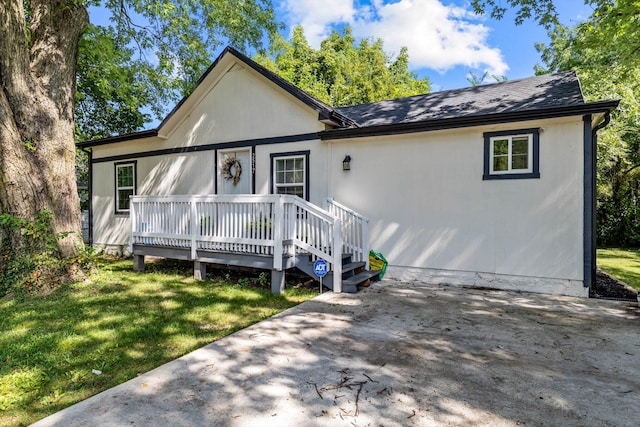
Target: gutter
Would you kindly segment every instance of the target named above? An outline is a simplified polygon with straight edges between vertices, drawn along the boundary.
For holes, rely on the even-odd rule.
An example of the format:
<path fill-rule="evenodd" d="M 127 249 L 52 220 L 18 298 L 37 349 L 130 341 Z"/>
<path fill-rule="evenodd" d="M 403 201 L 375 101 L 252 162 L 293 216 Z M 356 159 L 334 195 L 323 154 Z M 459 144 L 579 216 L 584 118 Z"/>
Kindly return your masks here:
<path fill-rule="evenodd" d="M 596 229 L 597 189 L 596 183 L 597 165 L 597 132 L 604 128 L 610 123 L 611 119 L 610 110 L 604 112 L 604 120 L 600 123 L 591 129 L 590 134 L 587 134 L 588 129 L 585 129 L 584 166 L 584 260 L 583 278 L 584 276 L 584 287 L 589 288 L 595 284 L 596 276 L 597 259 L 596 250 Z M 584 116 L 585 126 L 591 127 L 591 115 Z"/>

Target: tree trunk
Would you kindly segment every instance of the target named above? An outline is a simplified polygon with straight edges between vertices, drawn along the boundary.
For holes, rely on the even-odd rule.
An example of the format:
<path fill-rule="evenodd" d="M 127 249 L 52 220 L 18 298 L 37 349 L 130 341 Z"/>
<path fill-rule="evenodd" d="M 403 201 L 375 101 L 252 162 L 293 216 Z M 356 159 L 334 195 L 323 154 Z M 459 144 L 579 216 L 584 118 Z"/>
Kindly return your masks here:
<path fill-rule="evenodd" d="M 52 225 L 54 233 L 70 233 L 58 245 L 61 255 L 70 256 L 82 245 L 80 212 L 75 173 L 74 119 L 75 82 L 78 45 L 83 29 L 88 23 L 88 15 L 85 8 L 77 0 L 6 0 L 0 10 L 0 207 L 2 211 L 24 219 L 34 219 L 36 212 L 46 210 L 52 213 Z M 30 7 L 28 20 L 25 14 L 25 2 Z"/>

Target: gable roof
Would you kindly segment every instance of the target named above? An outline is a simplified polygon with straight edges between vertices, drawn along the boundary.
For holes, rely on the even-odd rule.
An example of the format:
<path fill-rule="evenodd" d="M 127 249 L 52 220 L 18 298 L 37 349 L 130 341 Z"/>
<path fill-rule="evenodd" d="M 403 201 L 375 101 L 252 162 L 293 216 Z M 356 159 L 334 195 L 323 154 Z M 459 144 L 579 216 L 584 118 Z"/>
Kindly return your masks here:
<path fill-rule="evenodd" d="M 118 142 L 160 136 L 165 128 L 171 128 L 178 121 L 175 117 L 183 109 L 187 110 L 203 96 L 207 79 L 211 80 L 215 70 L 232 56 L 318 113 L 318 120 L 337 128 L 318 133 L 323 140 L 422 131 L 547 118 L 608 112 L 618 106 L 618 101 L 606 101 L 585 103 L 577 75 L 573 71 L 536 76 L 522 79 L 395 99 L 339 108 L 334 108 L 317 99 L 251 59 L 228 45 L 197 82 L 194 91 L 182 99 L 157 128 L 125 135 L 121 135 L 79 143 L 79 147 L 90 147 Z"/>

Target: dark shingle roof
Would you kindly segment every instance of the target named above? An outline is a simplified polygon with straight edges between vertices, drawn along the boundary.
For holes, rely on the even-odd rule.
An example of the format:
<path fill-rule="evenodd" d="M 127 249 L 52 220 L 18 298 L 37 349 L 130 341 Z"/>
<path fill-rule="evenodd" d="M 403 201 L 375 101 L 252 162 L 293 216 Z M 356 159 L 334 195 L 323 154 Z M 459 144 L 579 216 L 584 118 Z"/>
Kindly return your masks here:
<path fill-rule="evenodd" d="M 361 127 L 388 125 L 487 115 L 551 109 L 557 107 L 585 105 L 578 78 L 574 72 L 563 72 L 492 84 L 437 92 L 421 95 L 341 108 L 336 108 L 337 112 L 352 119 Z"/>

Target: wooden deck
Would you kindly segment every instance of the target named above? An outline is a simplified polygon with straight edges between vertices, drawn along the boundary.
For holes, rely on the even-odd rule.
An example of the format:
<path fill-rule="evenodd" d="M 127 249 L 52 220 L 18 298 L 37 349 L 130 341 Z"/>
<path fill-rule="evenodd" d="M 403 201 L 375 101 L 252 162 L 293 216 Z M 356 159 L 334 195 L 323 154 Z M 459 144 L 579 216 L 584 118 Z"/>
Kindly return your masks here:
<path fill-rule="evenodd" d="M 134 196 L 131 200 L 131 250 L 134 255 L 134 268 L 138 270 L 144 269 L 144 256 L 156 256 L 194 261 L 194 274 L 196 278 L 205 279 L 207 263 L 244 266 L 272 270 L 272 291 L 281 292 L 284 286 L 284 273 L 287 269 L 295 267 L 301 256 L 314 259 L 321 258 L 328 262 L 334 278 L 333 291 L 341 292 L 342 258 L 344 253 L 351 254 L 354 260 L 368 263 L 368 219 L 328 198 L 323 209 L 295 196 L 287 195 L 217 195 L 212 196 Z"/>

